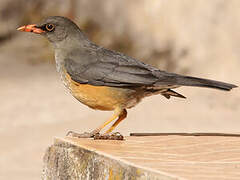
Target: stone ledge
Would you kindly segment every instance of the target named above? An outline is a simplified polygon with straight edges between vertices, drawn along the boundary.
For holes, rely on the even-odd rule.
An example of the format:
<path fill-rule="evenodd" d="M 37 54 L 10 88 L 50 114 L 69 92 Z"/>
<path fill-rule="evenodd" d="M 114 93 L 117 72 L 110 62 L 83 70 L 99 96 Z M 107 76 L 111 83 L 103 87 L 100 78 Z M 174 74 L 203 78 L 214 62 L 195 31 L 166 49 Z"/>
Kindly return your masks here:
<path fill-rule="evenodd" d="M 159 179 L 163 180 L 190 179 L 198 180 L 207 179 L 220 179 L 237 180 L 240 176 L 240 141 L 239 137 L 209 136 L 182 136 L 172 135 L 170 136 L 131 137 L 126 137 L 126 141 L 113 141 L 85 139 L 69 138 L 56 138 L 54 144 L 47 149 L 44 158 L 44 166 L 42 175 L 42 179 L 46 180 L 69 179 L 129 179 Z"/>

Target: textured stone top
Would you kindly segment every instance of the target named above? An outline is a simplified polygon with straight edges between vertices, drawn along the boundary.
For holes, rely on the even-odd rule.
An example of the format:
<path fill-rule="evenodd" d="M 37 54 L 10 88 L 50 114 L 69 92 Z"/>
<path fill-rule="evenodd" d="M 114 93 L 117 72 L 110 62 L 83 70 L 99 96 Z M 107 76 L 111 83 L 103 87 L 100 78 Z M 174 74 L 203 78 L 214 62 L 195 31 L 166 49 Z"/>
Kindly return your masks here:
<path fill-rule="evenodd" d="M 125 141 L 119 141 L 95 140 L 87 139 L 65 138 L 64 141 L 104 156 L 106 156 L 133 166 L 139 167 L 157 173 L 168 175 L 171 177 L 176 177 L 180 179 L 192 179 L 196 180 L 211 179 L 209 180 L 215 179 L 222 180 L 220 179 L 236 180 L 240 179 L 240 137 L 202 136 L 179 136 L 173 135 L 171 136 L 162 136 L 140 137 L 127 137 Z"/>

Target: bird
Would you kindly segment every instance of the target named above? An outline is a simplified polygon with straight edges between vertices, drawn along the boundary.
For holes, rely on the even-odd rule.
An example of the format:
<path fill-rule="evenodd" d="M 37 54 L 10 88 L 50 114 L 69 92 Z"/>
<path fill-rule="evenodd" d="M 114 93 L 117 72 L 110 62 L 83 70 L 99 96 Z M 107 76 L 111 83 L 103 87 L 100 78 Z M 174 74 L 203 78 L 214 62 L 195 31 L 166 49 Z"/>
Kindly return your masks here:
<path fill-rule="evenodd" d="M 59 73 L 63 83 L 69 91 L 77 100 L 93 109 L 107 111 L 114 111 L 113 116 L 108 119 L 100 126 L 90 132 L 78 133 L 69 130 L 67 135 L 72 137 L 101 139 L 118 140 L 123 140 L 124 138 L 119 132 L 111 133 L 117 126 L 122 121 L 127 117 L 127 109 L 131 108 L 138 104 L 144 98 L 150 96 L 159 94 L 168 99 L 172 97 L 184 98 L 186 97 L 172 90 L 182 86 L 193 86 L 198 87 L 211 88 L 228 91 L 237 87 L 236 85 L 218 81 L 166 72 L 128 56 L 122 53 L 108 49 L 98 45 L 91 41 L 79 27 L 71 20 L 62 16 L 51 16 L 46 18 L 38 24 L 32 24 L 21 26 L 17 30 L 26 32 L 30 32 L 44 36 L 53 45 L 55 53 L 56 68 Z M 101 130 L 113 121 L 115 121 L 105 133 L 101 133 Z"/>

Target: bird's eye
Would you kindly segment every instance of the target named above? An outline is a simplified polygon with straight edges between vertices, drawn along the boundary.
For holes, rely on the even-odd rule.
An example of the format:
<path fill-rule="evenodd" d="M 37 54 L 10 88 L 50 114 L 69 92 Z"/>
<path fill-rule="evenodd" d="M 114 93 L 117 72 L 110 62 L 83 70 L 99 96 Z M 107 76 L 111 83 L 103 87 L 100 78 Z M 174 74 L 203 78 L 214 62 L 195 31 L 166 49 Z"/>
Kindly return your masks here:
<path fill-rule="evenodd" d="M 48 24 L 45 26 L 46 30 L 50 32 L 54 30 L 54 28 L 55 28 L 53 24 Z"/>

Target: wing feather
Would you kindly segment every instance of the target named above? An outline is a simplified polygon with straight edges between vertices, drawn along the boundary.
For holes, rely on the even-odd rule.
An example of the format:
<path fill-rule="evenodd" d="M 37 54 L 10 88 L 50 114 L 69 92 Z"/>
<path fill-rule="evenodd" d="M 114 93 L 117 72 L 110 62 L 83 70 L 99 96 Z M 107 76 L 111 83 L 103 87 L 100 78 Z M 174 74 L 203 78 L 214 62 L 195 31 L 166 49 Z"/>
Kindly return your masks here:
<path fill-rule="evenodd" d="M 104 49 L 95 53 L 83 52 L 79 52 L 71 55 L 68 59 L 65 59 L 65 67 L 68 73 L 74 81 L 81 83 L 86 83 L 99 86 L 103 85 L 112 86 L 122 87 L 135 86 L 147 86 L 152 85 L 159 79 L 153 73 L 152 68 L 153 67 L 149 68 L 150 66 L 144 64 L 122 54 L 108 50 Z"/>

